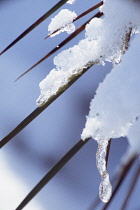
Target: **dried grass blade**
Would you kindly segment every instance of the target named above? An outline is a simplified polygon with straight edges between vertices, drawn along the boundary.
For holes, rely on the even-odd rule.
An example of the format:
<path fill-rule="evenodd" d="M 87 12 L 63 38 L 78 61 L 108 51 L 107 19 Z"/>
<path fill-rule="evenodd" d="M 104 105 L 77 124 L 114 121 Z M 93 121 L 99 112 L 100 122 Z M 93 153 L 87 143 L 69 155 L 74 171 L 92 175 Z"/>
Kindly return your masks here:
<path fill-rule="evenodd" d="M 121 210 L 125 210 L 130 198 L 135 187 L 137 182 L 140 175 L 140 167 L 139 164 L 134 172 L 130 187 L 129 188 L 128 192 L 125 199 L 123 204 Z"/>
<path fill-rule="evenodd" d="M 90 139 L 91 138 L 84 140 L 86 141 L 81 140 L 72 147 L 59 161 L 43 178 L 41 180 L 32 190 L 25 198 L 21 203 L 16 209 L 16 210 L 20 210 L 24 208 L 37 193 L 39 193 L 40 190 L 55 176 L 68 161 L 83 147 Z"/>
<path fill-rule="evenodd" d="M 24 37 L 35 28 L 40 24 L 51 15 L 56 11 L 68 1 L 69 0 L 62 0 L 60 1 L 47 12 L 42 16 L 34 23 L 28 28 L 20 35 L 10 44 L 3 50 L 0 54 L 1 55 L 9 49 Z"/>

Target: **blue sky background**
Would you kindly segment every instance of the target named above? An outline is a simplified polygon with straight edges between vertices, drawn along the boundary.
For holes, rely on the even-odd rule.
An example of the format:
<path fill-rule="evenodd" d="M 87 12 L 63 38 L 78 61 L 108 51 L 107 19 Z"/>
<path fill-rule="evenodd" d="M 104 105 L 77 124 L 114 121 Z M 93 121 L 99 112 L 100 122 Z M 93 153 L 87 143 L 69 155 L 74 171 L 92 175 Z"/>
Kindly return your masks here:
<path fill-rule="evenodd" d="M 85 123 L 85 116 L 88 114 L 90 101 L 93 97 L 98 86 L 99 82 L 103 81 L 104 77 L 111 69 L 111 65 L 107 63 L 105 67 L 101 66 L 94 66 L 68 90 L 60 97 L 46 110 L 9 143 L 2 149 L 3 158 L 0 159 L 8 166 L 9 173 L 13 172 L 16 181 L 16 177 L 20 178 L 21 182 L 28 187 L 27 193 L 23 194 L 23 198 L 39 181 L 52 166 L 80 139 L 80 135 Z M 0 81 L 0 93 L 1 97 L 0 104 L 0 135 L 1 139 L 6 135 L 24 119 L 29 114 L 36 108 L 36 100 L 40 93 L 38 84 L 49 72 L 54 67 L 53 62 L 54 55 L 42 63 L 14 84 L 16 78 L 35 63 L 68 36 L 66 33 L 44 40 L 43 39 L 47 34 L 47 27 L 53 15 L 45 21 L 18 43 L 0 57 L 0 70 L 1 74 Z M 38 210 L 88 210 L 98 193 L 100 177 L 95 164 L 95 157 L 97 146 L 95 141 L 92 140 L 84 146 L 55 177 L 34 199 L 39 205 Z M 38 1 L 29 0 L 19 1 L 10 1 L 0 4 L 0 52 L 22 32 L 55 4 L 59 1 L 58 0 L 48 1 L 44 0 Z M 111 175 L 127 147 L 127 142 L 124 138 L 120 140 L 113 140 L 110 153 L 109 166 L 109 171 Z M 18 206 L 19 202 L 18 197 L 20 189 L 16 190 L 13 185 L 12 195 L 14 200 L 13 206 L 3 200 L 5 189 L 12 187 L 7 184 L 4 168 L 0 171 L 1 183 L 0 209 L 13 210 Z M 83 0 L 77 0 L 74 5 L 66 4 L 62 7 L 75 11 L 78 15 L 99 1 Z M 124 198 L 124 196 L 132 176 L 129 176 L 125 185 L 117 195 L 115 200 L 109 209 L 114 209 L 114 206 L 119 209 Z M 140 205 L 137 200 L 140 183 L 138 183 L 137 188 L 134 193 L 128 209 L 138 209 Z M 77 43 L 80 39 L 84 38 L 84 31 L 66 46 L 63 49 L 70 47 Z M 76 22 L 76 28 L 94 14 L 92 13 Z M 24 209 L 33 209 L 32 202 Z M 5 195 L 10 198 L 11 192 L 7 190 Z M 12 184 L 12 179 L 7 175 Z"/>

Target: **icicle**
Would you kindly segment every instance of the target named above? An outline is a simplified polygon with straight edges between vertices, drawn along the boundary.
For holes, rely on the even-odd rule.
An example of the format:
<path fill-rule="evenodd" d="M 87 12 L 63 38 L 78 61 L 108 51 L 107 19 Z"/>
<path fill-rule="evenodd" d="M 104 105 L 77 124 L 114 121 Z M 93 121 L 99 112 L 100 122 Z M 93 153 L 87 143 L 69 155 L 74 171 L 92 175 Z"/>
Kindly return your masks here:
<path fill-rule="evenodd" d="M 109 179 L 109 175 L 106 168 L 106 155 L 107 151 L 108 141 L 101 140 L 99 141 L 98 142 L 98 148 L 96 154 L 96 165 L 98 169 L 101 176 L 101 182 L 99 188 L 99 196 L 101 200 L 105 203 L 109 201 L 112 194 L 112 187 Z"/>

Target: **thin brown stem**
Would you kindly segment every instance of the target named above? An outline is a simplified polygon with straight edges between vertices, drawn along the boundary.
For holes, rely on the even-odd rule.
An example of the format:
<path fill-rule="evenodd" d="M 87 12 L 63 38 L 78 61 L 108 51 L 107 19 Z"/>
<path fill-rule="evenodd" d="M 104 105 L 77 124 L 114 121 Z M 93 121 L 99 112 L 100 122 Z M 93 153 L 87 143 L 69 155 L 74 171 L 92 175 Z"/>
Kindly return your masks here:
<path fill-rule="evenodd" d="M 93 11 L 103 5 L 103 1 L 102 1 L 98 3 L 86 11 L 82 13 L 76 18 L 75 18 L 73 22 L 74 22 L 79 19 Z"/>
<path fill-rule="evenodd" d="M 45 20 L 56 11 L 65 4 L 68 0 L 62 0 L 60 1 L 47 12 L 36 21 L 28 28 L 20 35 L 11 43 L 3 50 L 0 54 L 1 55 L 13 46 L 24 37 L 35 28 Z"/>
<path fill-rule="evenodd" d="M 108 164 L 109 155 L 111 143 L 111 138 L 108 142 L 107 150 L 106 155 L 106 168 Z"/>
<path fill-rule="evenodd" d="M 86 139 L 85 141 L 81 140 L 72 147 L 59 161 L 47 174 L 43 177 L 40 181 L 31 191 L 20 204 L 16 209 L 16 210 L 20 210 L 24 208 L 31 200 L 32 198 L 36 196 L 37 192 L 38 194 L 40 190 L 55 176 L 68 161 L 83 147 L 90 139 L 91 138 Z"/>
<path fill-rule="evenodd" d="M 125 199 L 123 204 L 121 208 L 121 210 L 125 210 L 128 203 L 132 194 L 137 182 L 140 175 L 140 168 L 139 164 L 136 168 L 136 169 L 133 174 L 133 176 L 130 187 L 129 188 L 128 192 Z"/>

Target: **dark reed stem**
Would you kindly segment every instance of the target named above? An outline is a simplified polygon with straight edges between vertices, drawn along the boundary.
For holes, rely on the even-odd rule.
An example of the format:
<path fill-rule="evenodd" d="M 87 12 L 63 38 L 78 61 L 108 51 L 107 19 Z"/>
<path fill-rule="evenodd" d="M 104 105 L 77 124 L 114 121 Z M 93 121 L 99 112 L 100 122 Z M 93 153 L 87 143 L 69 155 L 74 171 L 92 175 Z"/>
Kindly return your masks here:
<path fill-rule="evenodd" d="M 121 208 L 121 210 L 125 210 L 128 203 L 132 194 L 137 182 L 140 175 L 140 167 L 139 164 L 136 168 L 136 170 L 134 171 L 132 180 L 127 194 L 125 199 Z"/>
<path fill-rule="evenodd" d="M 106 157 L 106 168 L 108 164 L 109 155 L 111 143 L 111 138 L 108 142 L 107 150 Z"/>
<path fill-rule="evenodd" d="M 42 179 L 41 180 L 32 190 L 25 198 L 16 209 L 16 210 L 20 210 L 24 208 L 35 195 L 50 181 L 61 169 L 79 150 L 91 139 L 89 138 L 85 140 L 86 141 L 81 140 L 72 147 L 58 162 Z"/>
<path fill-rule="evenodd" d="M 42 16 L 28 28 L 20 35 L 11 43 L 3 50 L 0 54 L 1 55 L 9 49 L 24 37 L 35 28 L 40 24 L 51 15 L 66 3 L 68 0 L 62 0 L 60 1 L 47 12 Z"/>

